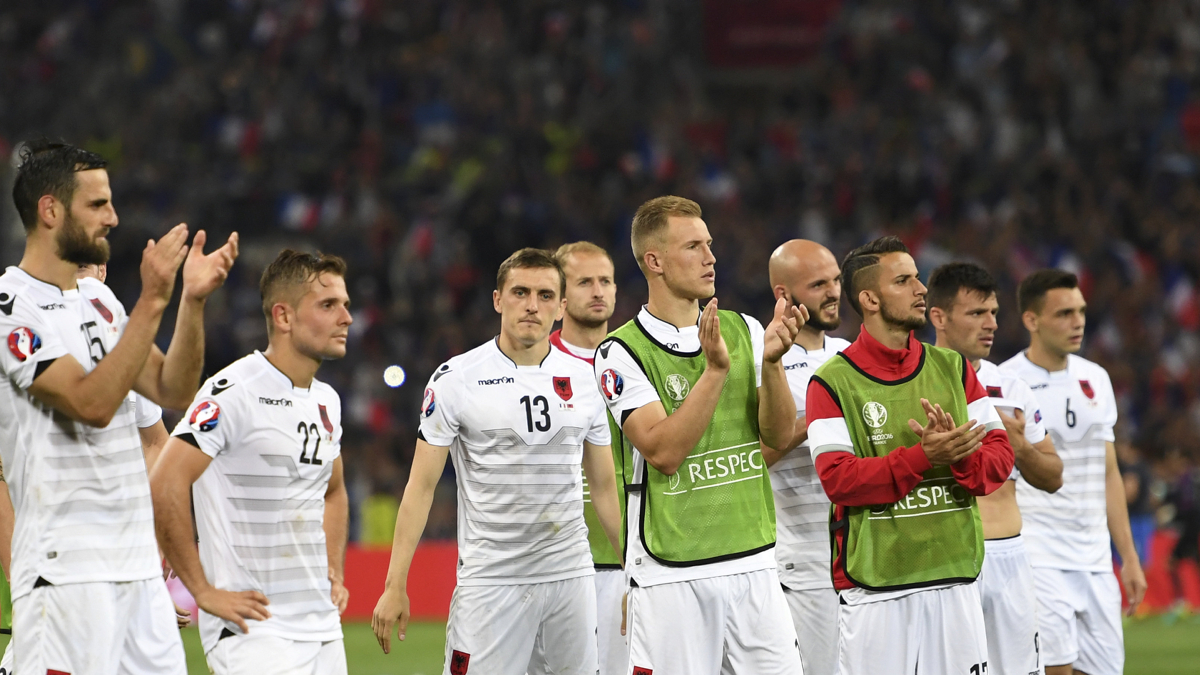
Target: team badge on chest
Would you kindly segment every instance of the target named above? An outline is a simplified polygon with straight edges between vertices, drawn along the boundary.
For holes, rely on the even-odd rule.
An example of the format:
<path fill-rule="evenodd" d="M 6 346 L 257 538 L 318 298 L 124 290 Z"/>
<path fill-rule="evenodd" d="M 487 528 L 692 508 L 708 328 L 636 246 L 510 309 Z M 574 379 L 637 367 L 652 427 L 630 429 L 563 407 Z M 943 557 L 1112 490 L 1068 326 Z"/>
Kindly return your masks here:
<path fill-rule="evenodd" d="M 1095 391 L 1088 380 L 1079 380 L 1080 390 L 1081 388 L 1082 393 L 1090 399 L 1094 399 L 1095 395 Z"/>
<path fill-rule="evenodd" d="M 573 394 L 571 381 L 570 377 L 556 377 L 553 378 L 553 386 L 556 393 L 562 400 L 566 401 L 571 399 Z"/>

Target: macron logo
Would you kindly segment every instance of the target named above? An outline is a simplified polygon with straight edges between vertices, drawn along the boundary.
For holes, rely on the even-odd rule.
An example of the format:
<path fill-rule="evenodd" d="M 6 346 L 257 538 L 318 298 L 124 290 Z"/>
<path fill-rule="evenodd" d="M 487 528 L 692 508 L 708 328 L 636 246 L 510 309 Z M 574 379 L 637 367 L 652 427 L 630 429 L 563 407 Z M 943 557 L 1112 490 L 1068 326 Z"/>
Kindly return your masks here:
<path fill-rule="evenodd" d="M 293 407 L 293 401 L 283 398 L 273 399 L 259 396 L 258 402 L 265 405 L 274 406 Z"/>
<path fill-rule="evenodd" d="M 514 378 L 510 377 L 498 377 L 500 378 L 482 379 L 477 381 L 478 385 L 482 386 L 486 386 L 502 384 L 510 384 L 515 382 Z"/>
<path fill-rule="evenodd" d="M 792 370 L 809 367 L 806 361 L 797 363 L 785 366 L 785 371 Z"/>

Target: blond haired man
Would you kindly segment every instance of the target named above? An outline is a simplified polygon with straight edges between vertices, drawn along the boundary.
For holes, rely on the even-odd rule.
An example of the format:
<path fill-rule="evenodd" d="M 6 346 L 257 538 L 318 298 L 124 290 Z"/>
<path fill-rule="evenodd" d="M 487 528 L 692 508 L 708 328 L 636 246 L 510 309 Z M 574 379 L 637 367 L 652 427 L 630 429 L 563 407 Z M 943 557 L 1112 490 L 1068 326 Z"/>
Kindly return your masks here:
<path fill-rule="evenodd" d="M 612 333 L 596 352 L 595 372 L 613 424 L 621 432 L 614 440 L 629 495 L 625 559 L 631 586 L 628 603 L 629 668 L 631 675 L 715 675 L 726 672 L 766 675 L 803 672 L 794 631 L 774 563 L 775 517 L 772 488 L 759 443 L 786 448 L 795 428 L 795 407 L 781 363 L 808 314 L 780 299 L 766 331 L 754 318 L 719 309 L 714 297 L 701 312 L 699 301 L 715 294 L 715 257 L 699 205 L 689 199 L 667 196 L 648 201 L 637 210 L 632 227 L 632 248 L 649 286 L 649 302 L 634 319 Z"/>

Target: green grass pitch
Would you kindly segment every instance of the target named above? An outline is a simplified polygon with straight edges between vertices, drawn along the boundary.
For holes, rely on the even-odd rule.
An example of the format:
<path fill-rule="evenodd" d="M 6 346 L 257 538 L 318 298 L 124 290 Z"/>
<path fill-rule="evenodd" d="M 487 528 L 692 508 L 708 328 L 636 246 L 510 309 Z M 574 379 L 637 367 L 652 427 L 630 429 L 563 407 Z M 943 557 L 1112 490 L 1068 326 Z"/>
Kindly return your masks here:
<path fill-rule="evenodd" d="M 393 640 L 393 653 L 386 656 L 382 653 L 367 623 L 349 623 L 344 626 L 349 670 L 350 675 L 440 675 L 442 670 L 444 623 L 415 623 L 410 626 L 407 640 L 403 644 Z M 1127 658 L 1125 675 L 1194 675 L 1200 671 L 1200 617 L 1192 617 L 1169 623 L 1160 618 L 1150 617 L 1129 623 L 1126 627 Z M 208 675 L 200 647 L 198 631 L 192 628 L 183 631 L 188 657 L 189 673 L 193 675 Z M 8 636 L 0 636 L 0 648 L 8 642 Z"/>

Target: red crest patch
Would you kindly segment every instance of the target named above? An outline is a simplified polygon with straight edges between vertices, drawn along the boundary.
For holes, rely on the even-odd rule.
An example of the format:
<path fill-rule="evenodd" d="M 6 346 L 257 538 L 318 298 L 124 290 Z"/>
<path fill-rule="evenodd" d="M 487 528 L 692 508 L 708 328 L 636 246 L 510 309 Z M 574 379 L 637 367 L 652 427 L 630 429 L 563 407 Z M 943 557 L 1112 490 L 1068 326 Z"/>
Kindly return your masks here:
<path fill-rule="evenodd" d="M 452 653 L 449 668 L 451 675 L 467 675 L 470 657 L 468 653 L 455 650 Z"/>
<path fill-rule="evenodd" d="M 324 427 L 327 432 L 331 434 L 334 432 L 334 428 L 330 419 L 327 413 L 327 409 L 323 404 L 319 404 L 319 413 Z"/>
<path fill-rule="evenodd" d="M 1094 399 L 1095 392 L 1091 385 L 1089 381 L 1085 380 L 1080 380 L 1079 382 L 1082 392 L 1090 399 Z"/>
<path fill-rule="evenodd" d="M 571 399 L 573 395 L 572 387 L 570 377 L 556 377 L 553 378 L 554 390 L 562 400 L 566 401 Z"/>
<path fill-rule="evenodd" d="M 99 299 L 93 298 L 90 301 L 93 306 L 108 323 L 112 323 L 114 319 L 113 314 Z"/>
<path fill-rule="evenodd" d="M 46 672 L 46 675 L 72 675 L 69 672 L 52 669 L 48 669 Z"/>
<path fill-rule="evenodd" d="M 990 397 L 1001 398 L 1003 397 L 1002 388 L 998 386 L 986 386 L 987 395 Z"/>
<path fill-rule="evenodd" d="M 634 666 L 633 670 L 632 675 L 652 675 L 652 669 Z"/>

